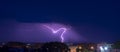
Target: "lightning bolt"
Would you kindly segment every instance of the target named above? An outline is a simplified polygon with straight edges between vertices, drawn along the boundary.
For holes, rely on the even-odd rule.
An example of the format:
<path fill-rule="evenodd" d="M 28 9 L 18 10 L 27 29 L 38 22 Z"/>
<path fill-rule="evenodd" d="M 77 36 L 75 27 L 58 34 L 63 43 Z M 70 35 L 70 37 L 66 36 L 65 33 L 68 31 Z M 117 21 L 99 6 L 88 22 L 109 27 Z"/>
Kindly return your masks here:
<path fill-rule="evenodd" d="M 60 38 L 61 36 L 61 42 L 64 42 L 64 36 L 63 38 L 64 33 L 68 30 L 65 28 L 60 28 L 57 30 L 54 29 L 46 25 L 43 25 L 52 31 L 52 33 L 56 34 L 58 32 L 61 30 L 63 30 L 63 33 L 62 31 Z"/>

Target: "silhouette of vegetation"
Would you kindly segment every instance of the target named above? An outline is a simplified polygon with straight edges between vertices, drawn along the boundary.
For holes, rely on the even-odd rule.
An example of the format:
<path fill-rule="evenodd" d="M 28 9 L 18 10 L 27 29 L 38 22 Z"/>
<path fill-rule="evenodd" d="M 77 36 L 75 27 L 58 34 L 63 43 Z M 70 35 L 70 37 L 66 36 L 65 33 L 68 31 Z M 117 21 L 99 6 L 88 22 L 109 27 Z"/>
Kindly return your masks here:
<path fill-rule="evenodd" d="M 59 42 L 51 42 L 44 44 L 42 47 L 42 52 L 68 52 L 69 50 L 68 46 L 66 44 Z"/>

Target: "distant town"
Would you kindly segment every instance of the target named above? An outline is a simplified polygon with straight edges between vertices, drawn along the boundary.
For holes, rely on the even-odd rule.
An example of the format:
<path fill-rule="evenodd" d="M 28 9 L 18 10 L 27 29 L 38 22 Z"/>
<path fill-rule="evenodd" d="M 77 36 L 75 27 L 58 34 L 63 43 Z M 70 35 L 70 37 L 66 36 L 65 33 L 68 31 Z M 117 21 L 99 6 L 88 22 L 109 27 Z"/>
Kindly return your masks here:
<path fill-rule="evenodd" d="M 117 41 L 113 43 L 100 42 L 102 43 L 77 43 L 79 44 L 69 43 L 55 42 L 40 43 L 30 43 L 16 42 L 6 42 L 8 43 L 1 42 L 0 45 L 0 52 L 120 52 L 120 41 Z"/>

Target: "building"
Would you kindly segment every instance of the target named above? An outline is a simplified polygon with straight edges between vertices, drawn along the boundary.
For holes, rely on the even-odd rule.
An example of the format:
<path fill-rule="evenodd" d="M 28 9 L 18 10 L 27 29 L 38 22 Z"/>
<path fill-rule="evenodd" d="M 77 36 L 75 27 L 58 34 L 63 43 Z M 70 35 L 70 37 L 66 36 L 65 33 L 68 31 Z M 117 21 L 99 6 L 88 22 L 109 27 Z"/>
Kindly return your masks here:
<path fill-rule="evenodd" d="M 73 45 L 69 46 L 70 50 L 70 52 L 96 52 L 96 48 L 97 50 L 96 46 L 97 47 L 95 43 L 80 43 L 77 45 Z"/>
<path fill-rule="evenodd" d="M 112 52 L 112 44 L 102 43 L 98 44 L 97 45 L 97 52 Z"/>
<path fill-rule="evenodd" d="M 77 46 L 74 45 L 72 46 L 73 45 L 69 46 L 70 52 L 76 52 L 76 50 Z"/>

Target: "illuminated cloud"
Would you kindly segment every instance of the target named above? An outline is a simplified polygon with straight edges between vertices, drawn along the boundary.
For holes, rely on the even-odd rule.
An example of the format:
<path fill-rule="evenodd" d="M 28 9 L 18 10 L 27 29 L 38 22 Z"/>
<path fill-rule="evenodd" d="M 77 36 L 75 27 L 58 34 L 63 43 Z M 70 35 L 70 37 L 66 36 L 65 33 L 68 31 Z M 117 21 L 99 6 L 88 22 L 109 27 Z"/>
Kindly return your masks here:
<path fill-rule="evenodd" d="M 78 42 L 86 40 L 81 36 L 81 35 L 74 31 L 74 28 L 71 28 L 71 26 L 58 23 L 30 23 L 18 22 L 14 20 L 3 20 L 0 24 L 1 25 L 0 28 L 1 29 L 0 32 L 0 41 L 5 42 L 9 41 L 13 41 L 28 42 L 49 42 L 53 41 L 68 42 Z M 44 26 L 45 24 L 46 26 L 46 27 Z"/>

